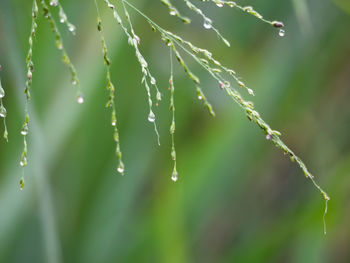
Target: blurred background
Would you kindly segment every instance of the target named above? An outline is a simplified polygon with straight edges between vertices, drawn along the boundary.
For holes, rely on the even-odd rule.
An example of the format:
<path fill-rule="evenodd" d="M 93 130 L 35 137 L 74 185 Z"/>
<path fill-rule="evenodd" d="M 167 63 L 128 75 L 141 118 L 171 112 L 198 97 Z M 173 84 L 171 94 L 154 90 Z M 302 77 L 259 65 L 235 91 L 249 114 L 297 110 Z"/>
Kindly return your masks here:
<path fill-rule="evenodd" d="M 76 67 L 85 96 L 85 104 L 76 104 L 76 91 L 71 87 L 69 70 L 63 64 L 48 23 L 40 14 L 34 49 L 35 68 L 30 105 L 29 163 L 24 172 L 26 183 L 24 190 L 20 192 L 19 181 L 23 172 L 19 165 L 23 143 L 20 131 L 24 116 L 25 59 L 31 20 L 31 1 L 15 0 L 0 0 L 0 47 L 1 81 L 6 93 L 4 104 L 8 111 L 9 144 L 0 139 L 0 262 L 214 262 L 350 262 L 350 135 L 350 1 L 344 0 L 239 1 L 244 5 L 251 5 L 268 19 L 284 21 L 286 36 L 280 37 L 277 30 L 251 16 L 231 8 L 218 8 L 214 5 L 193 0 L 213 19 L 215 25 L 231 43 L 230 49 L 218 40 L 214 32 L 203 28 L 202 19 L 187 9 L 182 1 L 172 1 L 183 14 L 192 18 L 192 25 L 184 25 L 176 18 L 169 15 L 166 7 L 154 0 L 133 1 L 135 5 L 164 27 L 189 39 L 192 43 L 211 50 L 216 58 L 237 71 L 249 87 L 255 90 L 256 97 L 252 98 L 242 89 L 241 94 L 255 103 L 257 109 L 271 126 L 282 132 L 282 138 L 306 163 L 320 184 L 331 197 L 327 217 L 327 235 L 323 236 L 324 201 L 310 181 L 305 179 L 301 170 L 269 142 L 259 128 L 248 121 L 245 115 L 218 87 L 217 83 L 188 57 L 184 57 L 192 71 L 201 78 L 202 88 L 216 111 L 216 118 L 211 117 L 196 96 L 195 87 L 176 63 L 175 69 L 176 139 L 179 180 L 175 184 L 170 178 L 172 172 L 168 81 L 170 68 L 168 49 L 139 15 L 129 9 L 136 33 L 141 39 L 140 49 L 146 58 L 163 94 L 163 99 L 156 111 L 162 146 L 158 147 L 152 124 L 147 121 L 148 111 L 146 92 L 140 83 L 141 73 L 132 48 L 103 1 L 99 1 L 111 60 L 112 79 L 116 87 L 116 101 L 122 151 L 126 169 L 125 177 L 118 175 L 109 112 L 105 107 L 108 95 L 105 86 L 105 72 L 99 37 L 96 27 L 96 11 L 93 1 L 61 1 L 71 22 L 77 26 L 77 35 L 73 36 L 59 24 L 67 51 Z"/>

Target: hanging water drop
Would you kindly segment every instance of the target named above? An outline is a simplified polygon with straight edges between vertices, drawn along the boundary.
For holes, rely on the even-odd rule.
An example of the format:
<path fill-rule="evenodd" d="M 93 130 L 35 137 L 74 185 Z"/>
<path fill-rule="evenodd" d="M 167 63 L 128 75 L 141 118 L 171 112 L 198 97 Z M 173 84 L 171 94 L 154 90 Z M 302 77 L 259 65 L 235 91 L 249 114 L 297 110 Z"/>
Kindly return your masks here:
<path fill-rule="evenodd" d="M 148 116 L 148 121 L 151 122 L 155 122 L 155 119 L 156 117 L 152 110 L 151 110 Z"/>
<path fill-rule="evenodd" d="M 115 112 L 114 110 L 112 114 L 111 125 L 115 127 L 117 123 L 117 121 Z"/>
<path fill-rule="evenodd" d="M 211 29 L 212 27 L 212 21 L 210 19 L 206 18 L 204 21 L 203 26 L 205 29 Z"/>
<path fill-rule="evenodd" d="M 272 138 L 272 136 L 269 132 L 266 136 L 267 141 L 268 140 L 271 140 Z"/>
<path fill-rule="evenodd" d="M 150 82 L 153 86 L 154 85 L 156 84 L 156 79 L 153 77 L 151 77 Z"/>
<path fill-rule="evenodd" d="M 79 104 L 83 104 L 84 102 L 84 97 L 82 95 L 78 95 L 77 100 L 77 101 Z"/>
<path fill-rule="evenodd" d="M 22 154 L 21 160 L 20 161 L 20 165 L 21 167 L 25 167 L 27 164 L 27 160 L 26 156 Z"/>
<path fill-rule="evenodd" d="M 255 96 L 254 91 L 252 89 L 248 88 L 247 89 L 248 93 L 253 96 Z"/>
<path fill-rule="evenodd" d="M 5 92 L 1 85 L 1 82 L 0 85 L 0 99 L 4 97 L 5 96 Z"/>
<path fill-rule="evenodd" d="M 285 35 L 285 30 L 281 29 L 279 31 L 279 35 L 280 37 L 284 37 Z"/>
<path fill-rule="evenodd" d="M 178 174 L 175 168 L 174 169 L 174 170 L 171 177 L 172 181 L 176 182 L 178 179 Z"/>
<path fill-rule="evenodd" d="M 76 28 L 75 27 L 73 24 L 69 23 L 68 26 L 68 30 L 73 33 L 74 33 Z"/>
<path fill-rule="evenodd" d="M 125 167 L 124 169 L 124 164 L 120 161 L 119 165 L 117 169 L 118 172 L 122 175 L 124 175 Z"/>
<path fill-rule="evenodd" d="M 27 135 L 29 130 L 28 125 L 26 122 L 24 125 L 23 123 L 23 126 L 21 130 L 21 134 L 24 136 L 26 136 Z"/>
<path fill-rule="evenodd" d="M 173 9 L 171 9 L 169 13 L 170 15 L 175 16 L 176 15 L 176 11 Z"/>
<path fill-rule="evenodd" d="M 60 23 L 65 23 L 67 21 L 67 17 L 66 14 L 65 14 L 63 9 L 62 8 L 61 6 L 60 8 L 59 15 L 59 19 Z"/>
<path fill-rule="evenodd" d="M 7 114 L 7 112 L 4 106 L 1 105 L 0 108 L 0 117 L 5 118 Z"/>

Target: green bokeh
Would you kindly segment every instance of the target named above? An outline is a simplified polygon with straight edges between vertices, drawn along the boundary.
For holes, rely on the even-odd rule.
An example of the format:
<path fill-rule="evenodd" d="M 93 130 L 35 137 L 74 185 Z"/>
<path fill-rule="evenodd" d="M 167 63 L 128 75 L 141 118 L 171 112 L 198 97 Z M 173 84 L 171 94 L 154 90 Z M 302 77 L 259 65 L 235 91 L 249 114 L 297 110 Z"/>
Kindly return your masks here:
<path fill-rule="evenodd" d="M 22 175 L 19 160 L 23 142 L 19 132 L 23 121 L 24 100 L 25 62 L 30 24 L 31 1 L 15 0 L 0 0 L 0 57 L 2 85 L 6 91 L 4 103 L 8 111 L 9 144 L 0 140 L 0 262 L 85 262 L 158 262 L 163 263 L 208 262 L 295 262 L 299 263 L 350 262 L 350 176 L 350 106 L 350 16 L 347 2 L 339 0 L 248 1 L 267 18 L 285 22 L 286 37 L 280 38 L 276 29 L 236 10 L 221 8 L 194 0 L 213 20 L 222 33 L 231 43 L 231 49 L 221 43 L 213 32 L 204 29 L 200 18 L 186 9 L 182 1 L 172 1 L 184 15 L 192 17 L 192 25 L 184 25 L 177 19 L 168 15 L 166 7 L 154 0 L 134 1 L 136 5 L 161 25 L 185 37 L 195 44 L 214 51 L 215 57 L 236 71 L 257 94 L 252 100 L 266 121 L 274 128 L 282 132 L 282 138 L 306 162 L 318 181 L 331 196 L 327 217 L 328 234 L 324 237 L 322 221 L 324 202 L 310 181 L 306 180 L 300 169 L 264 138 L 260 130 L 248 121 L 241 109 L 219 90 L 219 86 L 188 57 L 184 56 L 189 66 L 202 79 L 202 88 L 217 113 L 213 119 L 196 97 L 195 88 L 179 66 L 175 67 L 176 139 L 179 180 L 176 184 L 171 181 L 172 162 L 170 156 L 171 143 L 168 81 L 170 68 L 168 49 L 142 18 L 130 10 L 136 32 L 141 38 L 141 48 L 165 98 L 156 110 L 162 145 L 158 147 L 152 125 L 147 121 L 148 109 L 146 92 L 141 84 L 141 72 L 133 51 L 108 8 L 100 1 L 107 43 L 111 57 L 112 79 L 116 87 L 116 102 L 123 156 L 127 173 L 123 178 L 117 173 L 109 111 L 104 108 L 108 94 L 105 88 L 105 71 L 98 33 L 96 29 L 96 13 L 93 1 L 61 1 L 70 19 L 77 27 L 77 35 L 73 36 L 60 25 L 65 46 L 78 72 L 86 103 L 79 105 L 75 102 L 75 92 L 70 83 L 69 72 L 62 63 L 47 21 L 40 16 L 38 22 L 38 32 L 34 45 L 35 68 L 30 106 L 29 164 L 25 171 L 26 185 L 24 191 L 19 191 L 19 180 Z M 250 96 L 242 89 L 244 97 Z"/>

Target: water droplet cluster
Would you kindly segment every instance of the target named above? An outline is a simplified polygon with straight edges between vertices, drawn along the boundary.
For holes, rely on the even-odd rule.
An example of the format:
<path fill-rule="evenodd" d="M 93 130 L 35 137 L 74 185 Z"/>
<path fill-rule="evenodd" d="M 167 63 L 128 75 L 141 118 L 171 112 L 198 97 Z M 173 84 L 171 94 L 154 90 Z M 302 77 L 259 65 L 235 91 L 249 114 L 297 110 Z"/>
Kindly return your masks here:
<path fill-rule="evenodd" d="M 111 110 L 111 124 L 114 130 L 113 135 L 114 140 L 116 144 L 116 153 L 118 164 L 117 171 L 122 175 L 124 175 L 125 169 L 124 164 L 122 160 L 122 155 L 119 138 L 119 133 L 117 125 L 117 119 L 115 101 L 115 88 L 111 80 L 110 67 L 111 64 L 108 53 L 108 49 L 106 43 L 103 32 L 103 27 L 101 18 L 97 2 L 95 0 L 95 4 L 97 12 L 97 29 L 100 34 L 104 62 L 106 69 L 106 81 L 107 83 L 106 88 L 109 93 L 109 97 L 105 107 Z M 114 15 L 117 19 L 120 19 L 118 15 L 115 10 Z M 114 9 L 113 5 L 109 4 L 108 7 Z"/>
<path fill-rule="evenodd" d="M 120 16 L 117 11 L 115 6 L 110 3 L 109 0 L 105 0 L 105 2 L 109 8 L 113 10 L 113 14 L 118 23 L 122 29 L 128 40 L 128 44 L 134 48 L 136 57 L 141 67 L 141 71 L 143 75 L 141 81 L 141 82 L 145 87 L 148 99 L 149 113 L 147 118 L 149 122 L 153 123 L 155 132 L 157 137 L 158 145 L 160 145 L 160 138 L 156 123 L 156 117 L 154 112 L 152 108 L 153 106 L 153 102 L 150 85 L 155 89 L 156 93 L 156 104 L 157 106 L 162 97 L 156 83 L 156 80 L 150 71 L 148 64 L 143 56 L 140 51 L 138 47 L 141 41 L 139 37 L 137 36 L 135 32 L 131 21 L 130 16 L 124 3 L 124 1 L 122 1 L 123 10 L 125 18 L 129 26 L 129 29 L 125 26 Z"/>

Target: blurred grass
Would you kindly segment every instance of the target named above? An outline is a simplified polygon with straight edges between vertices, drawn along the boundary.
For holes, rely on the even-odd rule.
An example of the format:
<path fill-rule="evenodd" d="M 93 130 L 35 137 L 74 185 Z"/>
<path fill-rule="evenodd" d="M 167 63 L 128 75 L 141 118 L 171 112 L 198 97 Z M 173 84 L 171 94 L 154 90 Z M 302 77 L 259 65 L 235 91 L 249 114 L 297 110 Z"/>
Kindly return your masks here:
<path fill-rule="evenodd" d="M 201 21 L 194 16 L 193 25 L 185 26 L 166 13 L 166 8 L 156 1 L 141 1 L 137 3 L 148 14 L 157 14 L 154 19 L 168 28 L 187 36 L 194 43 L 213 50 L 216 57 L 235 68 L 257 95 L 253 100 L 268 122 L 283 133 L 283 138 L 305 161 L 332 198 L 327 216 L 328 233 L 325 238 L 322 233 L 323 203 L 319 195 L 297 167 L 265 140 L 260 131 L 250 124 L 240 110 L 217 89 L 217 84 L 190 62 L 191 68 L 202 77 L 203 88 L 216 110 L 217 116 L 214 120 L 196 99 L 194 87 L 177 66 L 175 73 L 177 120 L 176 140 L 178 160 L 179 180 L 175 185 L 170 179 L 171 172 L 168 100 L 167 82 L 169 65 L 167 50 L 145 22 L 131 13 L 145 54 L 164 94 L 164 100 L 158 110 L 162 146 L 158 148 L 152 126 L 148 123 L 146 94 L 140 83 L 140 72 L 133 53 L 108 9 L 102 8 L 107 42 L 112 58 L 112 76 L 117 88 L 116 102 L 119 119 L 121 144 L 127 169 L 125 178 L 117 175 L 109 116 L 104 107 L 107 96 L 104 86 L 104 69 L 99 40 L 96 30 L 94 5 L 85 1 L 62 1 L 71 20 L 78 28 L 78 36 L 72 37 L 62 28 L 65 44 L 76 66 L 86 97 L 85 105 L 75 105 L 75 91 L 70 87 L 69 75 L 61 61 L 48 25 L 44 19 L 39 19 L 39 29 L 34 51 L 35 70 L 31 106 L 32 118 L 28 166 L 25 191 L 19 192 L 18 181 L 22 173 L 18 165 L 22 142 L 19 132 L 23 116 L 24 63 L 30 24 L 30 2 L 0 0 L 0 56 L 2 84 L 7 94 L 4 103 L 8 110 L 10 143 L 0 142 L 0 262 L 350 262 L 349 204 L 350 126 L 349 90 L 350 72 L 350 18 L 346 13 L 346 2 L 307 1 L 311 30 L 305 32 L 298 14 L 292 2 L 270 1 L 250 1 L 253 6 L 267 17 L 285 22 L 287 35 L 280 39 L 276 31 L 248 16 L 229 9 L 214 9 L 214 5 L 200 5 L 213 17 L 216 24 L 232 43 L 231 50 L 220 43 L 212 32 L 201 30 Z M 179 7 L 186 16 L 191 14 L 180 3 Z"/>

